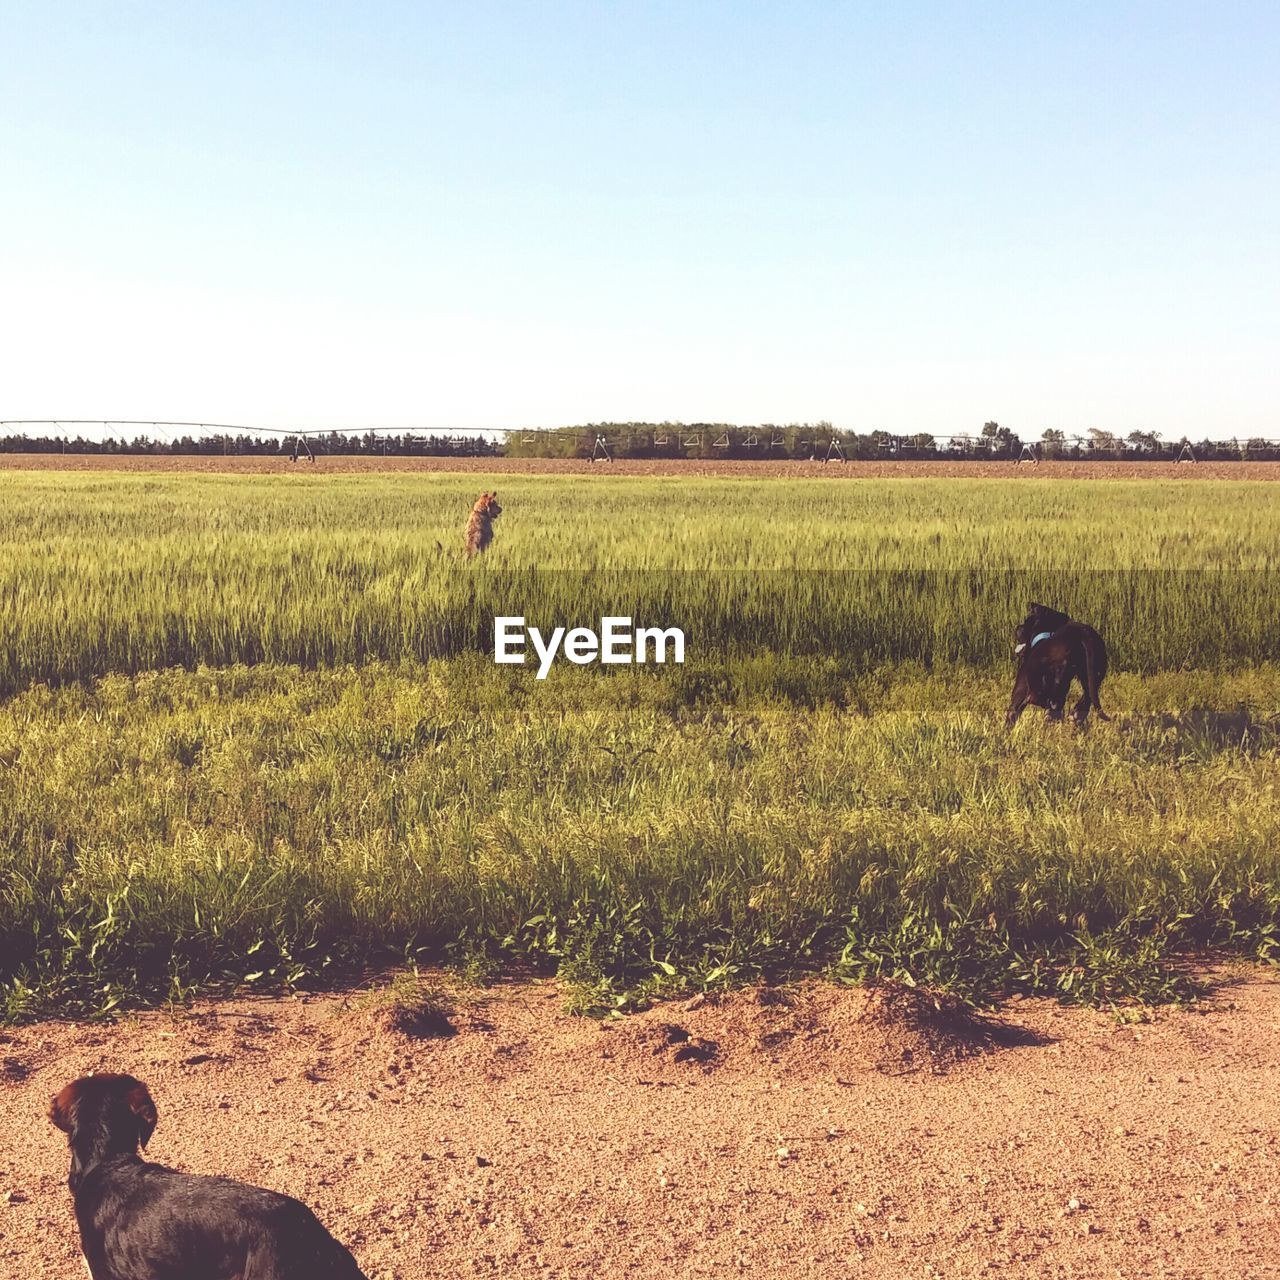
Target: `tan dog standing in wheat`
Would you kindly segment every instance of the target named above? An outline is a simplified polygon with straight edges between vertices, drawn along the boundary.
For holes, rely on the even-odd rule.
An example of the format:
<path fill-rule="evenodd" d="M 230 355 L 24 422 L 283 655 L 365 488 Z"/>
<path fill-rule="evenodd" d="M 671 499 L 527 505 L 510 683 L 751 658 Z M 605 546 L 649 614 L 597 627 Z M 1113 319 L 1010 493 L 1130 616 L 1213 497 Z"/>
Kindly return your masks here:
<path fill-rule="evenodd" d="M 472 557 L 488 548 L 493 538 L 492 521 L 503 511 L 496 499 L 496 491 L 492 493 L 484 492 L 474 504 L 465 529 L 466 555 Z"/>

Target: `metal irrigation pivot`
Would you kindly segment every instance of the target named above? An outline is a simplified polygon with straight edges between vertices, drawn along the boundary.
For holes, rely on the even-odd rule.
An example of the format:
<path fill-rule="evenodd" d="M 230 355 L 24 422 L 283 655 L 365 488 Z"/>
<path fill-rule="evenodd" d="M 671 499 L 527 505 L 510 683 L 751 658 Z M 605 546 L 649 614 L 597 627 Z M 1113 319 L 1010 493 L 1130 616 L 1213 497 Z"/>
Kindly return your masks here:
<path fill-rule="evenodd" d="M 300 448 L 305 450 L 308 462 L 314 464 L 317 460 L 305 435 L 298 434 L 293 437 L 293 442 L 290 460 L 294 464 L 298 460 Z M 384 455 L 386 451 L 386 444 L 384 440 Z"/>

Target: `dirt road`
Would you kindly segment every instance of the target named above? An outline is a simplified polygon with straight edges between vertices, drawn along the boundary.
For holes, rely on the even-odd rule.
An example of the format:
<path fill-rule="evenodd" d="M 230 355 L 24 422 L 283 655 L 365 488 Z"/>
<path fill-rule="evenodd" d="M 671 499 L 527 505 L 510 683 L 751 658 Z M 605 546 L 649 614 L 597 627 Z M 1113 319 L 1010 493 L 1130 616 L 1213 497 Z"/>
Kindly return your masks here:
<path fill-rule="evenodd" d="M 149 1083 L 161 1113 L 149 1156 L 191 1171 L 224 1173 L 301 1196 L 354 1251 L 371 1277 L 465 1276 L 634 1278 L 699 1276 L 826 1277 L 1270 1277 L 1280 1273 L 1280 978 L 1255 972 L 1222 987 L 1195 1011 L 1166 1011 L 1146 1025 L 1123 1026 L 1107 1015 L 1036 1001 L 1011 1002 L 992 1025 L 968 1024 L 865 992 L 814 986 L 668 1006 L 611 1026 L 566 1016 L 554 984 L 527 983 L 462 994 L 448 1038 L 415 1038 L 389 1026 L 386 1005 L 363 995 L 332 995 L 201 1004 L 180 1014 L 150 1013 L 112 1025 L 47 1023 L 1 1032 L 0 1275 L 25 1280 L 80 1275 L 62 1139 L 43 1115 L 51 1092 L 87 1070 L 129 1070 Z"/>

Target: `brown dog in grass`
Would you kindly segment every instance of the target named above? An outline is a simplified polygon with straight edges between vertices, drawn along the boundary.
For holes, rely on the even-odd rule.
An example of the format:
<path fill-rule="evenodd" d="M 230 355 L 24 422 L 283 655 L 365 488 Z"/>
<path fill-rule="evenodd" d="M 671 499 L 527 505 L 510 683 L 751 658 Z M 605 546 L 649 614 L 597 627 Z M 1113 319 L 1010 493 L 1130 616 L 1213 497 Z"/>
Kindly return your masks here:
<path fill-rule="evenodd" d="M 1073 678 L 1080 683 L 1083 693 L 1072 712 L 1072 719 L 1078 727 L 1084 728 L 1091 707 L 1097 711 L 1100 720 L 1109 720 L 1099 702 L 1098 691 L 1108 667 L 1106 646 L 1098 632 L 1089 625 L 1074 621 L 1066 613 L 1032 602 L 1027 616 L 1016 630 L 1014 652 L 1019 664 L 1006 722 L 1011 729 L 1027 705 L 1045 708 L 1051 721 L 1061 721 Z"/>
<path fill-rule="evenodd" d="M 482 493 L 473 506 L 465 531 L 466 556 L 471 557 L 486 550 L 492 541 L 493 537 L 492 521 L 503 511 L 497 501 L 495 493 Z"/>

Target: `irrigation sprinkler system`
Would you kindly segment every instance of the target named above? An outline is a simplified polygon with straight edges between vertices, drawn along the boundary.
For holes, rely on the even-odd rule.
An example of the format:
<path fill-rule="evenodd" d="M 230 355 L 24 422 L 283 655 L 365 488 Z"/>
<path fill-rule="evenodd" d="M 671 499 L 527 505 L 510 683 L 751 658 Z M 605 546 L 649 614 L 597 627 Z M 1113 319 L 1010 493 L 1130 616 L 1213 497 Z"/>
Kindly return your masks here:
<path fill-rule="evenodd" d="M 155 432 L 168 444 L 175 443 L 175 433 L 183 431 L 196 433 L 197 437 L 221 439 L 223 455 L 231 453 L 230 442 L 236 436 L 275 436 L 281 438 L 292 462 L 297 462 L 301 456 L 312 465 L 318 460 L 313 443 L 323 452 L 325 440 L 375 435 L 384 437 L 382 452 L 386 457 L 392 436 L 399 436 L 412 454 L 415 445 L 424 445 L 433 437 L 429 434 L 392 427 L 305 429 L 268 427 L 194 421 L 98 419 L 0 420 L 0 438 L 30 428 L 91 428 L 124 444 L 129 443 L 126 429 L 147 429 Z M 506 429 L 477 428 L 461 433 L 444 434 L 437 438 L 456 441 L 495 435 L 503 437 L 516 434 Z M 525 442 L 534 439 L 537 433 L 527 431 L 519 433 Z"/>
<path fill-rule="evenodd" d="M 154 432 L 167 444 L 174 445 L 176 433 L 186 432 L 199 438 L 221 440 L 223 454 L 233 453 L 233 441 L 240 436 L 278 436 L 292 463 L 302 458 L 314 465 L 327 444 L 367 436 L 383 436 L 382 454 L 388 454 L 392 437 L 400 437 L 411 452 L 437 438 L 458 445 L 477 439 L 517 442 L 525 447 L 571 440 L 576 454 L 590 462 L 613 463 L 616 448 L 637 443 L 660 449 L 702 449 L 705 441 L 717 451 L 764 459 L 789 446 L 795 460 L 825 464 L 849 462 L 845 434 L 833 429 L 723 428 L 712 438 L 712 429 L 697 425 L 676 430 L 666 426 L 645 430 L 618 428 L 611 432 L 594 427 L 581 429 L 478 427 L 436 435 L 394 427 L 303 429 L 189 421 L 63 419 L 0 419 L 0 438 L 44 427 L 60 433 L 69 428 L 90 429 L 128 444 L 128 430 Z M 873 432 L 879 455 L 890 459 L 927 456 L 939 460 L 981 457 L 1034 466 L 1067 450 L 1077 457 L 1110 457 L 1093 437 L 1064 434 L 1053 439 L 1033 442 L 964 433 L 907 435 Z M 1195 446 L 1186 441 L 1158 442 L 1144 456 L 1194 464 L 1200 461 Z M 1245 461 L 1251 449 L 1280 454 L 1280 438 L 1256 438 L 1231 442 Z"/>

